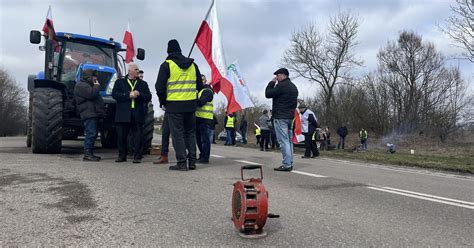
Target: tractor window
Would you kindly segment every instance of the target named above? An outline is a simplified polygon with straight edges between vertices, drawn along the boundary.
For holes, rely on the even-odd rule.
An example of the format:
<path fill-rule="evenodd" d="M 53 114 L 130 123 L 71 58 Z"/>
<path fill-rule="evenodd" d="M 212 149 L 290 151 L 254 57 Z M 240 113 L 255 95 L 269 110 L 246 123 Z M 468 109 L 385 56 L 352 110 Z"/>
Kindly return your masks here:
<path fill-rule="evenodd" d="M 83 63 L 102 65 L 111 67 L 115 67 L 114 53 L 113 48 L 91 45 L 71 42 L 67 42 L 64 54 L 63 60 L 61 80 L 64 81 L 74 81 L 76 74 L 78 66 Z"/>

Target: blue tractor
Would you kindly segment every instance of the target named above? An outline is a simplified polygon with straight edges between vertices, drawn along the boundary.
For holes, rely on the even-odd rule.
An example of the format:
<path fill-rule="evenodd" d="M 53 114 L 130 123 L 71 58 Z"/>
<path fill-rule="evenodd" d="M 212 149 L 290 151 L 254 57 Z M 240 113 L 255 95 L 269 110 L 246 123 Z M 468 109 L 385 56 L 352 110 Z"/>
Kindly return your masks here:
<path fill-rule="evenodd" d="M 116 79 L 126 75 L 126 67 L 123 57 L 120 53 L 127 50 L 122 48 L 120 43 L 116 42 L 111 38 L 105 39 L 77 34 L 57 32 L 53 41 L 53 34 L 48 35 L 43 46 L 38 47 L 45 53 L 44 71 L 28 76 L 29 105 L 27 137 L 27 146 L 31 148 L 33 153 L 61 153 L 62 140 L 69 139 L 75 139 L 83 133 L 83 124 L 77 112 L 73 93 L 75 85 L 81 77 L 83 71 L 92 69 L 98 71 L 98 80 L 101 85 L 101 94 L 103 98 L 107 115 L 100 123 L 99 128 L 102 147 L 107 148 L 115 148 L 117 144 L 117 135 L 115 129 L 115 110 L 116 102 L 111 96 L 113 87 Z M 144 128 L 144 153 L 150 149 L 153 133 L 154 111 L 150 102 Z M 33 30 L 30 34 L 30 43 L 39 45 L 42 36 L 40 32 Z M 143 60 L 145 56 L 145 50 L 137 48 L 137 59 Z"/>

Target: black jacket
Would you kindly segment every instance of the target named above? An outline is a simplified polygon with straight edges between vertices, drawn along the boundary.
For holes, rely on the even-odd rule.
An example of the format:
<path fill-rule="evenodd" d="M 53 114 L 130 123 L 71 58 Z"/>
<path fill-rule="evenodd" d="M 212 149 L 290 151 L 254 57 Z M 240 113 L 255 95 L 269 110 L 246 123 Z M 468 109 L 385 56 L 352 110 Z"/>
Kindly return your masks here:
<path fill-rule="evenodd" d="M 247 121 L 245 118 L 243 118 L 240 123 L 240 128 L 239 128 L 242 133 L 246 133 L 247 131 L 248 122 Z"/>
<path fill-rule="evenodd" d="M 340 127 L 337 131 L 338 135 L 342 137 L 346 137 L 348 133 L 348 129 L 344 126 L 342 127 Z"/>
<path fill-rule="evenodd" d="M 92 83 L 80 81 L 75 85 L 74 91 L 74 95 L 77 107 L 77 111 L 80 115 L 81 119 L 84 120 L 91 118 L 105 118 L 106 114 L 103 100 L 100 94 L 100 85 L 93 85 Z"/>
<path fill-rule="evenodd" d="M 116 107 L 115 122 L 126 123 L 131 122 L 131 100 L 129 96 L 131 88 L 127 81 L 127 75 L 126 77 L 118 79 L 115 83 L 112 94 L 112 96 L 117 102 Z M 148 104 L 151 99 L 151 95 L 150 91 L 146 82 L 137 78 L 137 82 L 135 88 L 141 94 L 135 99 L 134 118 L 138 123 L 144 123 L 147 114 L 148 108 Z"/>
<path fill-rule="evenodd" d="M 165 106 L 167 112 L 181 113 L 190 112 L 194 112 L 196 109 L 196 100 L 184 101 L 167 101 L 167 83 L 170 76 L 170 70 L 169 65 L 166 61 L 161 64 L 155 86 L 158 97 L 160 103 L 160 107 Z M 198 66 L 194 63 L 194 59 L 189 58 L 185 57 L 179 52 L 170 53 L 166 59 L 174 61 L 180 68 L 185 69 L 189 68 L 193 63 L 196 70 L 196 88 L 198 93 L 203 87 L 203 85 L 200 72 Z"/>
<path fill-rule="evenodd" d="M 266 88 L 265 93 L 266 98 L 273 98 L 272 109 L 273 119 L 293 119 L 295 110 L 297 106 L 297 102 L 298 92 L 297 88 L 288 78 L 275 85 L 274 81 L 269 82 Z"/>
<path fill-rule="evenodd" d="M 204 85 L 203 88 L 207 88 L 211 90 L 204 90 L 201 95 L 202 96 L 197 99 L 197 106 L 200 107 L 204 106 L 207 102 L 212 102 L 214 93 L 212 89 L 209 85 Z M 205 123 L 210 126 L 213 124 L 213 120 L 202 118 L 196 117 L 196 122 L 199 123 Z"/>

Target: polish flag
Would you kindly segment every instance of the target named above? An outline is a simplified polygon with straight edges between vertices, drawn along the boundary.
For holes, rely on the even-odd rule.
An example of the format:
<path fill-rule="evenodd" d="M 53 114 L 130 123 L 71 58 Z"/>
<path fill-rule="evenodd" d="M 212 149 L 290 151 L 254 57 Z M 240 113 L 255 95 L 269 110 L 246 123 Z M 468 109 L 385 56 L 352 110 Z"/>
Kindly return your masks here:
<path fill-rule="evenodd" d="M 227 74 L 227 65 L 225 59 L 218 22 L 216 5 L 215 0 L 213 1 L 204 21 L 202 22 L 195 40 L 197 45 L 211 68 L 211 84 L 215 92 L 221 91 L 226 97 L 228 102 L 227 113 L 233 113 L 242 109 L 241 105 L 235 97 L 233 85 L 228 79 Z"/>
<path fill-rule="evenodd" d="M 52 39 L 55 40 L 56 40 L 56 34 L 53 23 L 52 13 L 51 6 L 49 6 L 46 18 L 46 20 L 43 26 L 42 31 L 48 36 L 49 36 L 50 28 L 53 36 Z"/>
<path fill-rule="evenodd" d="M 300 142 L 305 140 L 305 138 L 303 134 L 302 135 L 301 119 L 300 114 L 297 109 L 296 111 L 295 109 L 294 120 L 294 125 L 293 136 L 292 140 L 294 144 L 296 144 Z"/>
<path fill-rule="evenodd" d="M 135 55 L 135 51 L 134 46 L 132 34 L 130 27 L 130 24 L 128 23 L 123 40 L 123 43 L 127 45 L 125 62 L 128 64 L 128 63 L 132 62 Z"/>

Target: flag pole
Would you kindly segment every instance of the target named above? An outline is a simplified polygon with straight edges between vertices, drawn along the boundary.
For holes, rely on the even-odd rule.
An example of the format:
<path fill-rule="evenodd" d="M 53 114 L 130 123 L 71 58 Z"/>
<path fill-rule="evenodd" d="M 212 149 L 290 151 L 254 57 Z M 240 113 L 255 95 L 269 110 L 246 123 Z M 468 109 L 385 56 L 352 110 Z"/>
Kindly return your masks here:
<path fill-rule="evenodd" d="M 189 54 L 188 53 L 188 58 L 189 58 L 192 52 L 195 45 L 197 36 L 199 33 L 201 29 L 203 23 L 202 23 L 199 28 L 191 48 Z M 211 4 L 205 16 L 204 21 L 207 20 L 207 19 L 214 4 L 214 1 L 216 0 L 212 0 Z"/>

